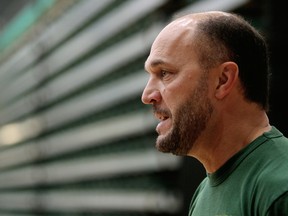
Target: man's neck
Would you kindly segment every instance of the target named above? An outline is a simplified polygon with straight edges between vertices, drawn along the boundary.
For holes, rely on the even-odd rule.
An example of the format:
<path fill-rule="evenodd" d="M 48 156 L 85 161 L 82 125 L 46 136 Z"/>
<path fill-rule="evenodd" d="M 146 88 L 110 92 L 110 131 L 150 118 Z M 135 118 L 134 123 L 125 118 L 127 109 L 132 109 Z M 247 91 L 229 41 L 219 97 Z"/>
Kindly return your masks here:
<path fill-rule="evenodd" d="M 235 124 L 230 123 L 215 127 L 203 136 L 194 146 L 189 155 L 194 157 L 202 163 L 205 168 L 207 173 L 212 173 L 219 169 L 222 165 L 234 155 L 242 149 L 248 145 L 254 140 L 265 132 L 271 130 L 271 126 L 269 125 L 269 121 L 266 113 L 262 112 L 263 113 L 258 113 L 249 119 L 244 120 L 239 119 L 237 123 Z M 229 122 L 228 120 L 223 122 Z"/>

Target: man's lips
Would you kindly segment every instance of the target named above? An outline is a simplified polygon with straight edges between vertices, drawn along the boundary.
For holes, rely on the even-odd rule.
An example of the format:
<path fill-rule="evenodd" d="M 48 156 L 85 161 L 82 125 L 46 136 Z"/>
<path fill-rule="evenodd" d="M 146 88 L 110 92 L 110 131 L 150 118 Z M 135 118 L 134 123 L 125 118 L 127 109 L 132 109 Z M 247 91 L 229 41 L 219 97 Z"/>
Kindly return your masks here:
<path fill-rule="evenodd" d="M 153 106 L 153 110 L 155 118 L 160 119 L 158 120 L 163 121 L 170 117 L 171 117 L 171 113 L 165 109 L 162 109 L 156 106 Z"/>
<path fill-rule="evenodd" d="M 168 132 L 166 131 L 169 131 L 171 127 L 171 118 L 166 117 L 161 120 L 160 121 L 156 127 L 156 130 L 159 135 L 163 135 L 164 134 Z"/>
<path fill-rule="evenodd" d="M 155 118 L 156 118 L 160 121 L 157 126 L 156 129 L 156 130 L 159 135 L 163 134 L 168 131 L 171 126 L 171 120 L 170 113 L 168 111 L 164 110 L 161 110 L 157 109 L 159 110 L 154 109 L 154 114 Z"/>
<path fill-rule="evenodd" d="M 154 113 L 155 116 L 158 120 L 163 121 L 167 119 L 168 118 L 169 118 L 167 115 L 159 113 Z"/>

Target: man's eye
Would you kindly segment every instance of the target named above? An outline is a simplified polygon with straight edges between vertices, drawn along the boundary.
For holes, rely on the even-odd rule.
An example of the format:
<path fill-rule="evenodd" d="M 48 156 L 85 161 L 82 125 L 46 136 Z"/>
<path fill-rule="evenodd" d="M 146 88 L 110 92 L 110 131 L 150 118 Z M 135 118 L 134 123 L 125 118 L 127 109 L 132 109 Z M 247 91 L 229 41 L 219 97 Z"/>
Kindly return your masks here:
<path fill-rule="evenodd" d="M 168 73 L 167 71 L 163 70 L 161 72 L 161 77 L 165 77 Z"/>

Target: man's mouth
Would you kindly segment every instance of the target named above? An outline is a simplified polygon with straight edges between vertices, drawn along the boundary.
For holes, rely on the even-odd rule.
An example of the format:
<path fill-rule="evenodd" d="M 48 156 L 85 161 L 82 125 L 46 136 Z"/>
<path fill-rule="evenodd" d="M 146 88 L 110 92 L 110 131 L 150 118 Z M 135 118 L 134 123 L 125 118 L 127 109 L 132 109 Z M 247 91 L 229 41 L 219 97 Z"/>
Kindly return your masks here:
<path fill-rule="evenodd" d="M 162 121 L 164 121 L 169 118 L 169 117 L 170 116 L 159 113 L 155 113 L 155 117 L 161 122 Z"/>
<path fill-rule="evenodd" d="M 170 129 L 171 125 L 171 118 L 168 112 L 166 111 L 156 111 L 155 109 L 154 114 L 155 118 L 156 118 L 160 121 L 157 126 L 156 129 L 156 130 L 159 135 L 163 135 L 164 134 Z"/>

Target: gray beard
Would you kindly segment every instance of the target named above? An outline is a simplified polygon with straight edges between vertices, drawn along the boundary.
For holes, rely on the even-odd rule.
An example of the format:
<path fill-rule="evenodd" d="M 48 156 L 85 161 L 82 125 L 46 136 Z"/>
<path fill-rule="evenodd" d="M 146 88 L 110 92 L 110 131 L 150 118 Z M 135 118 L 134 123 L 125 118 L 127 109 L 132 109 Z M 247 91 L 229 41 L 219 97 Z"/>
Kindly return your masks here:
<path fill-rule="evenodd" d="M 187 155 L 189 151 L 202 132 L 206 127 L 207 123 L 209 120 L 213 111 L 212 105 L 210 101 L 207 97 L 208 89 L 206 81 L 202 78 L 197 87 L 192 93 L 188 101 L 179 108 L 174 115 L 171 131 L 167 135 L 163 136 L 158 136 L 156 143 L 156 148 L 160 151 L 166 153 L 171 153 L 177 155 Z M 154 107 L 154 111 L 158 109 Z"/>

